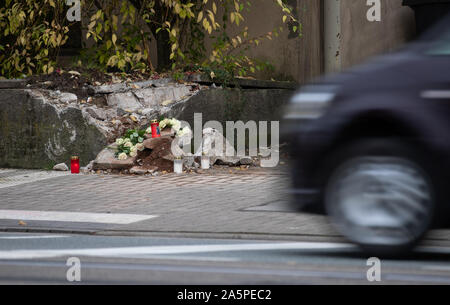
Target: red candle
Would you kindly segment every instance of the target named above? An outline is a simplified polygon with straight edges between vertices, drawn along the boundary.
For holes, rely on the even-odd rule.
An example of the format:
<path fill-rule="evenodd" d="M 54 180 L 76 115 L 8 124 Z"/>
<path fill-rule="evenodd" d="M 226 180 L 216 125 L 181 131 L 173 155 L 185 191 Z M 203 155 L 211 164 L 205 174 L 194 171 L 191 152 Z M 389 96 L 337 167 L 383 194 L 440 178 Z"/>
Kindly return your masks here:
<path fill-rule="evenodd" d="M 152 138 L 157 138 L 161 137 L 161 132 L 159 124 L 157 120 L 153 120 L 151 124 L 152 134 Z"/>
<path fill-rule="evenodd" d="M 80 172 L 80 162 L 79 157 L 75 156 L 74 155 L 71 159 L 71 173 L 74 174 L 79 174 Z"/>

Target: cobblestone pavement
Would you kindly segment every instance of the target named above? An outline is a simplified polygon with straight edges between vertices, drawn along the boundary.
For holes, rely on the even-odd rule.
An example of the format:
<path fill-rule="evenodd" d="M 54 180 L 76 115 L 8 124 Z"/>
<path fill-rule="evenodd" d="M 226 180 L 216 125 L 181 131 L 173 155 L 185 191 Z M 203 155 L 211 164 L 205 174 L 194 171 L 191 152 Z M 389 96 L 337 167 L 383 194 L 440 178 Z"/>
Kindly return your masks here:
<path fill-rule="evenodd" d="M 13 186 L 19 185 L 24 183 L 28 183 L 47 179 L 56 177 L 67 176 L 68 174 L 64 172 L 48 171 L 34 171 L 18 169 L 0 169 L 0 189 Z"/>
<path fill-rule="evenodd" d="M 286 193 L 290 178 L 281 171 L 236 171 L 211 175 L 205 174 L 167 175 L 156 177 L 81 175 L 40 171 L 12 170 L 0 170 L 0 226 L 0 230 L 31 230 L 88 232 L 108 234 L 172 234 L 213 236 L 222 234 L 228 237 L 271 236 L 277 238 L 300 239 L 309 238 L 340 239 L 324 217 L 320 216 L 295 213 L 286 209 L 287 198 Z M 150 218 L 147 220 L 126 224 L 115 221 L 110 223 L 97 223 L 79 220 L 67 221 L 67 212 L 86 213 L 83 217 L 89 219 L 98 215 L 104 218 L 106 213 L 116 220 L 119 215 L 134 214 L 139 218 Z M 32 218 L 23 220 L 1 217 L 6 213 L 27 215 L 28 211 L 39 212 L 38 216 L 45 212 L 64 212 L 62 219 L 39 221 Z M 432 232 L 430 236 L 434 239 L 443 240 L 450 240 L 450 230 Z"/>
<path fill-rule="evenodd" d="M 156 218 L 127 225 L 113 225 L 81 223 L 28 221 L 20 226 L 18 220 L 0 220 L 0 228 L 41 228 L 77 230 L 83 229 L 97 231 L 107 230 L 153 232 L 216 233 L 284 234 L 293 235 L 299 234 L 314 235 L 333 234 L 323 217 L 286 212 L 284 206 L 287 201 L 286 188 L 289 184 L 288 176 L 279 171 L 237 171 L 233 174 L 200 175 L 196 174 L 180 175 L 168 175 L 156 177 L 74 175 L 36 171 L 22 171 L 0 170 L 0 210 L 78 212 L 95 213 L 158 215 Z"/>

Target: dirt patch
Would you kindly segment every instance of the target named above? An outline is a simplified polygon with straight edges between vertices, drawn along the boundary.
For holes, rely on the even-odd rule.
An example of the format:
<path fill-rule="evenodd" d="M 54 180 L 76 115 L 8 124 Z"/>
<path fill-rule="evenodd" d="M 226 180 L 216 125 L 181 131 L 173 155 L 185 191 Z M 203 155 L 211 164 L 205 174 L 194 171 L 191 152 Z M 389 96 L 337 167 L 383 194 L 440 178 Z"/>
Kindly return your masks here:
<path fill-rule="evenodd" d="M 139 154 L 138 159 L 142 160 L 141 163 L 141 167 L 145 169 L 152 169 L 157 166 L 159 172 L 165 172 L 172 173 L 174 169 L 173 161 L 167 160 L 162 158 L 167 155 L 171 148 L 171 143 L 166 142 L 152 150 L 145 150 Z"/>
<path fill-rule="evenodd" d="M 80 99 L 86 99 L 94 95 L 88 87 L 92 86 L 109 85 L 120 82 L 133 82 L 144 81 L 152 79 L 158 79 L 165 76 L 156 73 L 152 74 L 133 72 L 128 74 L 116 73 L 106 73 L 93 69 L 86 69 L 79 66 L 76 70 L 70 71 L 66 71 L 58 69 L 54 72 L 50 74 L 32 76 L 27 79 L 27 83 L 31 89 L 37 89 L 58 90 L 62 92 L 67 92 L 75 94 Z"/>
<path fill-rule="evenodd" d="M 89 91 L 88 87 L 91 85 L 95 85 L 96 81 L 97 83 L 112 82 L 112 77 L 94 71 L 86 74 L 77 73 L 73 74 L 66 72 L 54 72 L 48 75 L 31 76 L 27 81 L 31 88 L 37 88 L 51 90 L 58 90 L 62 92 L 69 92 L 75 94 L 78 98 L 85 99 L 89 97 Z"/>

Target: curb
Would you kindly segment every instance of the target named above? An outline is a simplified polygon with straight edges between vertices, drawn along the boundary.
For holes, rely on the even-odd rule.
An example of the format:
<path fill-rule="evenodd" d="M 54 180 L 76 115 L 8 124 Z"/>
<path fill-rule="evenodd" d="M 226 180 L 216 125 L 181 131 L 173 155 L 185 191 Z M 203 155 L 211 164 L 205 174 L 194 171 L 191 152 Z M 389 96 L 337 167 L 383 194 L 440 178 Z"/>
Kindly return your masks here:
<path fill-rule="evenodd" d="M 191 232 L 169 231 L 143 231 L 121 230 L 102 230 L 46 228 L 0 227 L 0 233 L 6 233 L 55 234 L 80 235 L 106 237 L 138 237 L 171 238 L 209 239 L 237 240 L 276 241 L 307 242 L 324 242 L 349 243 L 344 237 L 337 235 L 292 234 L 249 233 L 223 232 Z M 450 246 L 450 239 L 446 238 L 432 237 L 428 237 L 423 240 L 421 245 L 430 246 Z M 449 244 L 443 245 L 441 242 L 446 242 Z"/>
<path fill-rule="evenodd" d="M 62 234 L 86 235 L 112 237 L 153 237 L 176 238 L 219 239 L 249 240 L 280 240 L 303 241 L 307 240 L 324 241 L 340 241 L 345 242 L 344 238 L 339 236 L 323 235 L 293 234 L 281 234 L 259 233 L 246 233 L 224 232 L 191 232 L 169 231 L 143 231 L 121 230 L 96 230 L 45 228 L 36 228 L 30 227 L 26 228 L 22 227 L 0 227 L 0 232 L 7 233 L 39 233 Z"/>

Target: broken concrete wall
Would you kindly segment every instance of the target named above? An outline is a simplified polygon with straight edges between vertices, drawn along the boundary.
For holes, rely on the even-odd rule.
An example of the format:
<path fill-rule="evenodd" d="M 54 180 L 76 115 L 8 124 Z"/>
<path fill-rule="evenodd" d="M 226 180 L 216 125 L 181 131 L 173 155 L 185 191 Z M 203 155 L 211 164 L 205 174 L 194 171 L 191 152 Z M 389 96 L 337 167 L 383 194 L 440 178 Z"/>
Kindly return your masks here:
<path fill-rule="evenodd" d="M 30 89 L 24 84 L 22 89 L 1 89 L 0 94 L 0 167 L 33 168 L 51 169 L 55 164 L 64 163 L 69 164 L 71 155 L 79 155 L 82 167 L 94 160 L 99 152 L 108 144 L 112 143 L 129 129 L 146 129 L 152 120 L 162 116 L 187 121 L 193 126 L 194 113 L 203 113 L 203 124 L 213 119 L 223 123 L 227 121 L 268 121 L 279 120 L 284 105 L 294 92 L 295 84 L 278 82 L 262 82 L 250 80 L 240 80 L 241 89 L 223 88 L 204 81 L 195 82 L 177 83 L 169 79 L 161 80 L 136 83 L 122 83 L 106 85 L 89 88 L 93 96 L 86 100 L 79 99 L 75 94 L 37 88 Z"/>
<path fill-rule="evenodd" d="M 2 90 L 0 96 L 0 167 L 31 168 L 51 169 L 55 164 L 64 162 L 68 164 L 72 155 L 78 155 L 86 165 L 92 159 L 106 146 L 106 137 L 94 126 L 88 123 L 84 118 L 81 110 L 73 107 L 60 108 L 47 102 L 43 96 L 34 95 L 31 90 Z"/>
<path fill-rule="evenodd" d="M 282 113 L 283 107 L 294 92 L 288 89 L 232 89 L 212 88 L 208 90 L 203 90 L 185 102 L 175 105 L 168 114 L 171 118 L 172 117 L 189 122 L 193 126 L 195 113 L 202 113 L 203 123 L 213 120 L 218 121 L 224 124 L 228 121 L 236 121 L 240 120 L 245 122 L 252 121 L 279 121 Z"/>

